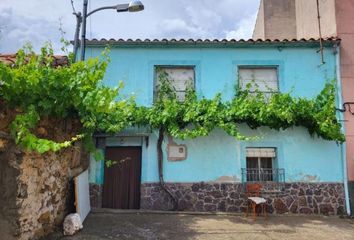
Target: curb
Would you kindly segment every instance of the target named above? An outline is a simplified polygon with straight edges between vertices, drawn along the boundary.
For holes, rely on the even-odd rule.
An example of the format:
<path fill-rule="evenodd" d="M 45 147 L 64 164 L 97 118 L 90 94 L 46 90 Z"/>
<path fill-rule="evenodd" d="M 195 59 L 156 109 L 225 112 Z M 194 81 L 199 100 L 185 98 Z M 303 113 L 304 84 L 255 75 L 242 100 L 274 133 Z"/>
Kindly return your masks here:
<path fill-rule="evenodd" d="M 157 214 L 166 215 L 184 215 L 207 216 L 233 216 L 244 217 L 246 218 L 244 213 L 222 212 L 202 212 L 180 211 L 168 211 L 154 210 L 132 209 L 118 209 L 98 208 L 92 208 L 90 213 L 97 214 L 101 213 L 112 214 L 154 214 L 159 215 Z M 344 217 L 336 216 L 315 215 L 293 214 L 267 214 L 268 218 L 275 217 L 307 217 L 330 218 L 342 218 Z M 258 216 L 257 218 L 263 218 L 262 216 Z"/>

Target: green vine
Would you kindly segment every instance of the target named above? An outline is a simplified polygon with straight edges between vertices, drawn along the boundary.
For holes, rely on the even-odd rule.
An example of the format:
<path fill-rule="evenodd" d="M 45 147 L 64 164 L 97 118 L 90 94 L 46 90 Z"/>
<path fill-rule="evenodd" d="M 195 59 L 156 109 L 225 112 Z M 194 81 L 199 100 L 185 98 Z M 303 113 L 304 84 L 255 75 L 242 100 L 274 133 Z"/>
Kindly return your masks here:
<path fill-rule="evenodd" d="M 222 101 L 221 94 L 217 94 L 213 99 L 198 98 L 193 88 L 188 88 L 184 102 L 179 101 L 169 81 L 168 74 L 160 72 L 158 91 L 154 103 L 151 107 L 137 106 L 133 98 L 129 99 L 119 99 L 120 84 L 117 88 L 103 87 L 102 82 L 109 60 L 105 51 L 101 59 L 94 58 L 74 63 L 71 60 L 68 66 L 53 67 L 53 50 L 47 46 L 42 48 L 41 52 L 38 56 L 30 49 L 20 50 L 17 55 L 16 65 L 8 66 L 0 63 L 0 96 L 9 107 L 20 109 L 21 114 L 17 115 L 11 126 L 11 132 L 17 143 L 29 150 L 41 152 L 56 151 L 69 146 L 75 141 L 83 139 L 88 150 L 95 151 L 92 139 L 93 133 L 97 131 L 115 133 L 128 126 L 148 126 L 154 129 L 163 129 L 168 134 L 179 139 L 195 138 L 201 136 L 207 136 L 214 128 L 221 128 L 228 134 L 240 140 L 249 140 L 253 139 L 241 134 L 238 128 L 239 124 L 244 123 L 253 129 L 263 126 L 278 130 L 298 126 L 306 127 L 311 135 L 316 135 L 324 139 L 342 142 L 346 140 L 341 132 L 341 126 L 336 117 L 335 102 L 335 87 L 333 83 L 327 83 L 324 88 L 315 99 L 295 98 L 289 93 L 273 93 L 269 98 L 260 92 L 253 93 L 238 90 L 234 98 L 230 101 Z M 72 118 L 78 118 L 82 125 L 82 133 L 62 143 L 58 143 L 47 139 L 38 138 L 31 132 L 42 118 L 49 116 L 61 119 Z"/>
<path fill-rule="evenodd" d="M 334 83 L 327 83 L 324 88 L 315 99 L 297 98 L 292 97 L 290 93 L 274 93 L 269 96 L 259 91 L 252 93 L 246 89 L 242 91 L 238 88 L 235 96 L 231 101 L 225 102 L 221 100 L 221 94 L 217 94 L 213 99 L 208 99 L 204 98 L 198 99 L 195 91 L 191 87 L 187 91 L 185 101 L 181 102 L 178 99 L 169 81 L 167 73 L 159 75 L 159 91 L 152 107 L 137 109 L 136 120 L 135 124 L 150 126 L 155 129 L 163 128 L 171 136 L 182 139 L 193 138 L 200 136 L 207 136 L 214 128 L 221 128 L 228 134 L 235 137 L 240 140 L 250 140 L 254 139 L 241 134 L 238 128 L 239 124 L 244 123 L 253 129 L 263 126 L 278 130 L 285 129 L 296 126 L 302 126 L 308 129 L 309 133 L 323 138 L 323 139 L 341 142 L 345 141 L 344 135 L 341 132 L 341 126 L 336 117 L 335 98 L 336 89 Z"/>
<path fill-rule="evenodd" d="M 108 62 L 106 53 L 102 54 L 103 60 L 92 58 L 84 62 L 72 62 L 67 66 L 53 67 L 53 52 L 50 46 L 42 47 L 41 53 L 37 55 L 29 48 L 22 49 L 17 54 L 17 60 L 13 67 L 0 63 L 0 81 L 1 85 L 0 96 L 10 108 L 18 109 L 22 114 L 17 115 L 11 126 L 11 132 L 18 144 L 29 150 L 33 150 L 42 153 L 50 151 L 56 151 L 69 146 L 75 141 L 83 139 L 87 148 L 91 151 L 95 150 L 92 140 L 92 136 L 95 131 L 117 132 L 126 126 L 129 112 L 130 101 L 117 101 L 118 92 L 122 85 L 116 88 L 105 87 L 101 83 L 105 73 Z M 31 132 L 37 125 L 40 119 L 48 116 L 60 119 L 75 118 L 79 119 L 82 125 L 82 132 L 71 139 L 62 143 L 57 143 L 51 140 L 38 138 Z"/>

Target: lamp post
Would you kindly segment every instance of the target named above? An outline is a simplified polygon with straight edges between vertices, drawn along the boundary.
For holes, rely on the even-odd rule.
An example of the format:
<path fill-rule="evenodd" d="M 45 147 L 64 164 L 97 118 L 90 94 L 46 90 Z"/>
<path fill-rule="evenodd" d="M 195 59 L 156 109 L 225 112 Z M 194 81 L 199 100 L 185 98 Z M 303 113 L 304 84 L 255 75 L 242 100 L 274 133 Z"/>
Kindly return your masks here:
<path fill-rule="evenodd" d="M 86 23 L 87 17 L 91 16 L 94 13 L 103 10 L 109 9 L 113 9 L 117 11 L 118 12 L 136 12 L 144 10 L 144 5 L 138 0 L 134 0 L 127 4 L 117 4 L 117 5 L 101 7 L 91 11 L 91 12 L 87 13 L 88 0 L 84 0 L 83 3 L 83 13 L 79 12 L 78 13 L 74 12 L 74 14 L 76 17 L 76 29 L 74 39 L 74 61 L 75 61 L 77 57 L 77 53 L 79 45 L 79 35 L 81 24 L 82 24 L 81 36 L 80 47 L 81 54 L 80 56 L 80 60 L 84 60 L 85 58 L 85 50 L 86 42 L 85 44 L 86 32 Z"/>

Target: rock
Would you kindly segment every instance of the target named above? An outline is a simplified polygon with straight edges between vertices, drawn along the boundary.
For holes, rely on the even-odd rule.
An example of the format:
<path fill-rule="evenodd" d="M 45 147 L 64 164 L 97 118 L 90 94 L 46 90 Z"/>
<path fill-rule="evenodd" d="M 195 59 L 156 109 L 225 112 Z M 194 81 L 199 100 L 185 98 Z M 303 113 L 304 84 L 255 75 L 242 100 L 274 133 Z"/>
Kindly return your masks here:
<path fill-rule="evenodd" d="M 4 139 L 1 139 L 0 137 L 0 152 L 4 151 L 6 148 L 7 143 L 8 141 Z"/>
<path fill-rule="evenodd" d="M 231 192 L 230 194 L 230 198 L 233 199 L 239 199 L 239 194 L 235 192 Z"/>
<path fill-rule="evenodd" d="M 299 202 L 299 206 L 307 206 L 307 202 L 306 197 L 303 196 L 298 198 Z"/>
<path fill-rule="evenodd" d="M 337 209 L 337 215 L 345 215 L 346 213 L 345 212 L 345 208 L 343 206 L 339 206 Z"/>
<path fill-rule="evenodd" d="M 294 200 L 291 196 L 287 196 L 285 199 L 285 202 L 288 208 L 291 206 L 294 201 Z"/>
<path fill-rule="evenodd" d="M 204 198 L 204 202 L 207 203 L 212 203 L 212 200 L 214 200 L 210 197 L 208 196 Z"/>
<path fill-rule="evenodd" d="M 209 212 L 215 212 L 217 210 L 216 205 L 210 204 L 205 204 L 204 207 L 205 210 Z"/>
<path fill-rule="evenodd" d="M 299 211 L 300 214 L 313 214 L 313 211 L 309 208 L 300 208 Z"/>
<path fill-rule="evenodd" d="M 51 214 L 50 215 L 50 211 L 47 211 L 40 215 L 39 219 L 38 217 L 38 222 L 41 223 L 49 223 Z"/>
<path fill-rule="evenodd" d="M 198 183 L 194 183 L 196 184 L 193 184 L 191 188 L 193 192 L 198 192 L 200 188 Z"/>
<path fill-rule="evenodd" d="M 195 210 L 200 212 L 203 211 L 204 211 L 204 205 L 203 201 L 198 201 L 195 206 Z"/>
<path fill-rule="evenodd" d="M 183 200 L 183 199 L 179 201 L 178 205 L 178 209 L 181 211 L 185 211 L 188 210 L 186 211 L 190 210 L 189 211 L 193 210 L 193 204 L 189 201 Z"/>
<path fill-rule="evenodd" d="M 300 187 L 299 196 L 304 196 L 305 195 L 305 191 L 301 188 Z"/>
<path fill-rule="evenodd" d="M 226 210 L 226 202 L 224 201 L 220 201 L 222 202 L 218 203 L 217 208 L 218 212 L 219 211 L 225 212 Z"/>
<path fill-rule="evenodd" d="M 313 194 L 313 193 L 312 189 L 307 189 L 306 192 L 307 197 L 308 196 L 312 196 Z"/>
<path fill-rule="evenodd" d="M 77 232 L 83 228 L 83 227 L 80 216 L 79 214 L 75 213 L 76 214 L 71 214 L 67 215 L 64 221 L 63 226 L 63 234 L 66 235 L 72 236 L 73 235 Z"/>
<path fill-rule="evenodd" d="M 314 192 L 315 195 L 317 196 L 321 196 L 322 192 L 322 190 L 320 189 L 316 189 Z"/>
<path fill-rule="evenodd" d="M 229 206 L 226 211 L 229 212 L 237 212 L 239 209 L 235 206 Z"/>
<path fill-rule="evenodd" d="M 208 194 L 215 198 L 221 198 L 222 196 L 221 192 L 219 191 L 213 191 Z M 215 184 L 214 185 L 215 187 Z"/>
<path fill-rule="evenodd" d="M 328 215 L 334 214 L 334 210 L 332 206 L 329 204 L 321 204 L 320 206 L 319 204 L 320 212 L 321 214 Z"/>
<path fill-rule="evenodd" d="M 274 201 L 276 212 L 276 213 L 281 214 L 282 214 L 288 211 L 288 208 L 287 207 L 281 199 L 277 199 Z"/>

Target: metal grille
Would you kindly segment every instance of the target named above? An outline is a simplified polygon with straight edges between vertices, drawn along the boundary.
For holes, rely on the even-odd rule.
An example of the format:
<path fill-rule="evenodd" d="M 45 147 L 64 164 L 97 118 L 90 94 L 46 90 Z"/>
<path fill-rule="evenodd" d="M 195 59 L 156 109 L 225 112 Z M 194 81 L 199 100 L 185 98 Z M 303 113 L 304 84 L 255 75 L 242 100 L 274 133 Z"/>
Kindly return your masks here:
<path fill-rule="evenodd" d="M 278 182 L 282 183 L 285 182 L 285 170 L 281 168 L 242 168 L 242 176 L 243 182 L 270 182 L 268 181 L 274 182 Z"/>

